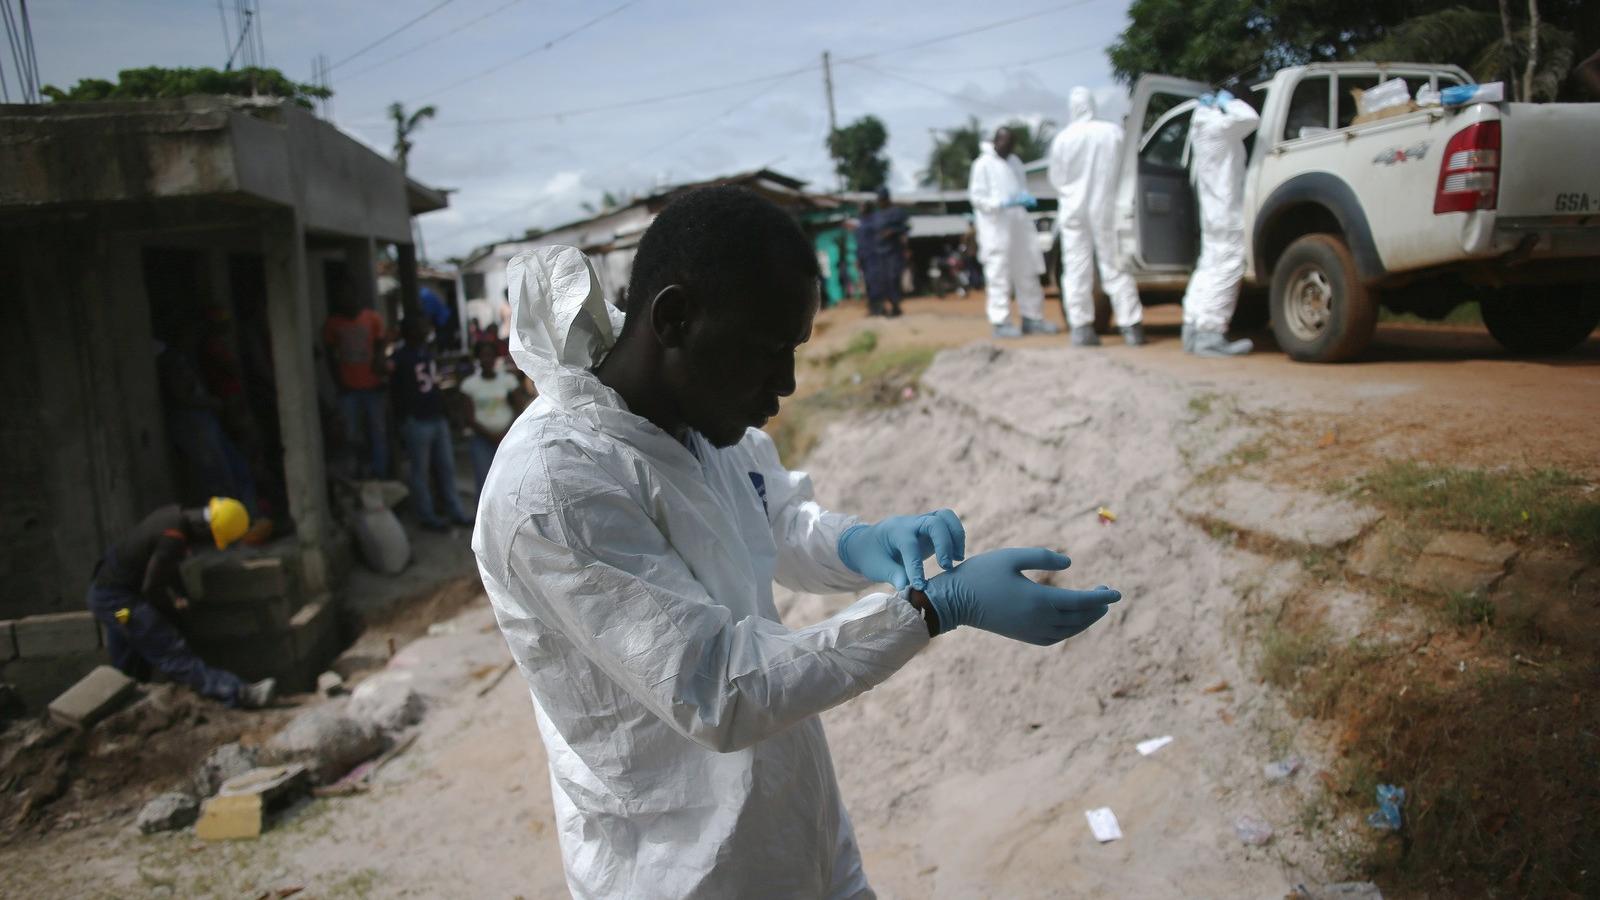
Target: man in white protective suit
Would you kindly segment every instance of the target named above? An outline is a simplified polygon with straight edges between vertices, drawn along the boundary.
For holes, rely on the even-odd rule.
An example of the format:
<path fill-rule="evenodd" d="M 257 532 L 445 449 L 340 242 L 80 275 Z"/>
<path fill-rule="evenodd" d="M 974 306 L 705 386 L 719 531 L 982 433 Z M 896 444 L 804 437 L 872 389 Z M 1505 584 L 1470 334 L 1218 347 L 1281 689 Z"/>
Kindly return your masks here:
<path fill-rule="evenodd" d="M 1016 337 L 1026 334 L 1056 334 L 1056 326 L 1042 318 L 1043 293 L 1040 277 L 1046 270 L 1034 223 L 1026 212 L 1038 202 L 1026 189 L 1026 177 L 1020 159 L 1013 154 L 1014 136 L 1007 127 L 998 128 L 992 142 L 985 142 L 969 173 L 969 197 L 974 213 L 979 256 L 984 272 L 988 318 L 995 337 Z M 1021 317 L 1021 327 L 1010 323 L 1010 295 L 1014 289 Z"/>
<path fill-rule="evenodd" d="M 633 265 L 627 319 L 608 304 L 590 261 L 575 248 L 546 246 L 516 257 L 507 268 L 514 308 L 512 356 L 539 388 L 539 399 L 517 419 L 499 447 L 482 495 L 472 546 L 501 630 L 531 692 L 551 771 L 552 797 L 569 887 L 577 897 L 871 897 L 857 845 L 841 800 L 818 714 L 887 679 L 938 635 L 964 624 L 1044 646 L 1089 628 L 1120 595 L 1107 587 L 1079 592 L 1037 584 L 1022 571 L 1066 568 L 1068 559 L 1045 548 L 1005 548 L 966 558 L 963 526 L 950 509 L 867 524 L 816 504 L 807 475 L 786 470 L 761 427 L 795 389 L 795 350 L 809 338 L 819 303 L 816 261 L 809 240 L 787 213 L 750 191 L 727 186 L 690 191 L 666 207 L 643 236 Z M 802 592 L 856 592 L 864 596 L 832 617 L 794 630 L 782 623 L 774 605 L 772 581 Z M 922 561 L 932 554 L 944 571 L 927 578 Z"/>
<path fill-rule="evenodd" d="M 1192 116 L 1189 133 L 1191 177 L 1198 198 L 1201 227 L 1201 251 L 1183 299 L 1183 349 L 1201 357 L 1223 357 L 1247 354 L 1254 348 L 1250 340 L 1227 341 L 1226 333 L 1236 306 L 1245 264 L 1245 241 L 1243 209 L 1244 172 L 1246 161 L 1244 141 L 1259 125 L 1259 114 L 1249 105 L 1225 90 L 1201 96 Z"/>
<path fill-rule="evenodd" d="M 1118 266 L 1115 253 L 1114 209 L 1123 140 L 1122 129 L 1112 123 L 1095 119 L 1093 94 L 1085 87 L 1074 87 L 1069 96 L 1071 123 L 1053 139 L 1049 156 L 1049 177 L 1058 194 L 1058 216 L 1061 234 L 1061 286 L 1063 306 L 1074 346 L 1098 346 L 1100 342 L 1094 328 L 1093 274 L 1097 262 L 1101 284 L 1111 302 L 1116 321 L 1127 345 L 1145 344 L 1142 322 L 1143 312 L 1135 280 Z"/>

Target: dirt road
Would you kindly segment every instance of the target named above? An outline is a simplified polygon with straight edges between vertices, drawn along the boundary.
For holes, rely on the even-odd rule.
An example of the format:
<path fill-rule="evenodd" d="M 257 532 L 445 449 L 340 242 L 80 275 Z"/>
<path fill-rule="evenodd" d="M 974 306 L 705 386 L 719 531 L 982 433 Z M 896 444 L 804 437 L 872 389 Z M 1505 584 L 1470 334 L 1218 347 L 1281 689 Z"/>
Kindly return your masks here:
<path fill-rule="evenodd" d="M 1150 347 L 1071 350 L 1062 338 L 990 342 L 976 301 L 916 301 L 899 321 L 863 320 L 855 308 L 825 313 L 807 358 L 825 360 L 870 327 L 882 352 L 922 343 L 956 347 L 935 360 L 908 400 L 845 415 L 828 426 L 806 462 L 824 504 L 870 517 L 951 505 L 966 519 L 973 550 L 1033 542 L 1063 548 L 1076 562 L 1056 583 L 1118 586 L 1126 598 L 1094 631 L 1048 651 L 965 630 L 939 640 L 885 685 L 823 717 L 873 883 L 884 897 L 1205 896 L 1280 898 L 1296 884 L 1345 879 L 1351 873 L 1305 820 L 1331 747 L 1326 728 L 1290 716 L 1282 697 L 1255 677 L 1253 657 L 1263 609 L 1306 584 L 1302 564 L 1240 550 L 1174 512 L 1197 479 L 1250 442 L 1277 435 L 1280 470 L 1313 485 L 1380 458 L 1405 456 L 1481 465 L 1540 463 L 1595 476 L 1600 406 L 1600 343 L 1562 361 L 1508 361 L 1477 333 L 1384 326 L 1372 361 L 1341 367 L 1298 366 L 1273 353 L 1226 361 L 1193 360 L 1178 352 L 1174 309 L 1152 310 Z M 312 801 L 254 844 L 200 845 L 188 834 L 142 837 L 117 819 L 0 851 L 0 895 L 257 896 L 269 889 L 304 886 L 307 896 L 563 896 L 544 762 L 525 687 L 514 674 L 481 699 L 482 672 L 506 656 L 483 603 L 405 649 L 406 664 L 436 672 L 421 738 L 362 796 Z M 779 595 L 790 625 L 815 621 L 849 598 Z M 1117 813 L 1125 839 L 1102 845 L 1091 837 L 1083 811 L 1104 805 Z M 1266 847 L 1245 847 L 1233 831 L 1243 814 L 1269 821 L 1276 835 Z M 1260 766 L 1291 751 L 1308 759 L 1300 777 L 1268 784 Z M 805 366 L 802 392 L 816 390 L 831 374 L 825 365 Z M 1146 758 L 1134 743 L 1169 734 L 1175 741 Z M 1115 524 L 1101 524 L 1099 506 L 1115 511 Z"/>

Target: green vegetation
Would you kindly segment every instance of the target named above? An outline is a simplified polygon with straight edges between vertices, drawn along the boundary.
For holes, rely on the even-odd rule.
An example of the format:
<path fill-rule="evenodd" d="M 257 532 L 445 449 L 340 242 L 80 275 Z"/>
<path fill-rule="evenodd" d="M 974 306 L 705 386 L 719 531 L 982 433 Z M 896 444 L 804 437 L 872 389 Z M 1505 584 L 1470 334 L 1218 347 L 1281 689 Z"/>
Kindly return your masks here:
<path fill-rule="evenodd" d="M 1600 557 L 1600 497 L 1584 492 L 1584 481 L 1558 469 L 1543 469 L 1524 472 L 1494 472 L 1405 461 L 1391 463 L 1358 480 L 1355 490 L 1366 498 L 1405 515 L 1426 528 L 1478 531 L 1501 538 L 1544 538 L 1565 542 L 1592 556 Z"/>
<path fill-rule="evenodd" d="M 1411 313 L 1397 313 L 1381 307 L 1379 314 L 1379 321 L 1406 324 L 1420 324 L 1424 325 L 1439 324 L 1461 326 L 1483 326 L 1480 303 L 1474 301 L 1458 305 L 1442 319 L 1430 320 Z"/>
<path fill-rule="evenodd" d="M 862 331 L 852 338 L 844 350 L 823 358 L 830 371 L 828 385 L 817 392 L 786 401 L 780 414 L 767 428 L 787 465 L 798 465 L 813 448 L 827 423 L 848 411 L 887 408 L 903 401 L 907 389 L 915 390 L 915 385 L 938 351 L 935 347 L 919 346 L 880 351 L 877 347 L 877 335 L 871 331 Z"/>
<path fill-rule="evenodd" d="M 285 98 L 309 110 L 313 100 L 330 98 L 333 91 L 316 85 L 293 82 L 277 69 L 251 67 L 226 71 L 204 68 L 167 68 L 154 66 L 120 70 L 116 83 L 96 78 L 82 79 L 66 90 L 46 84 L 41 92 L 55 102 L 75 102 L 160 99 L 199 95 L 269 96 Z"/>
<path fill-rule="evenodd" d="M 887 139 L 887 131 L 883 122 L 875 116 L 867 115 L 849 124 L 831 131 L 826 140 L 826 147 L 835 164 L 835 170 L 849 191 L 873 191 L 887 183 L 890 162 L 883 152 Z"/>
<path fill-rule="evenodd" d="M 1445 613 L 1448 620 L 1459 627 L 1469 627 L 1478 625 L 1491 626 L 1495 624 L 1495 606 L 1488 598 L 1477 592 L 1450 591 L 1446 595 Z"/>

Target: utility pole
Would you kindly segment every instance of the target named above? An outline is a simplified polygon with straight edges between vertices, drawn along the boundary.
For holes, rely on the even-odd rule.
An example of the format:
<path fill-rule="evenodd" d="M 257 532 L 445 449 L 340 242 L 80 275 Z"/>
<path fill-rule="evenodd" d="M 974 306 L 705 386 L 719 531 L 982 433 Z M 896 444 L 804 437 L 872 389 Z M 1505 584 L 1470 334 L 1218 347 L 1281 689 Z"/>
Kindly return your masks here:
<path fill-rule="evenodd" d="M 822 64 L 826 97 L 828 109 L 829 132 L 828 136 L 830 140 L 837 131 L 837 124 L 831 73 L 830 53 L 825 50 L 822 54 Z M 843 176 L 841 173 L 838 177 L 838 188 L 841 192 L 844 188 Z"/>

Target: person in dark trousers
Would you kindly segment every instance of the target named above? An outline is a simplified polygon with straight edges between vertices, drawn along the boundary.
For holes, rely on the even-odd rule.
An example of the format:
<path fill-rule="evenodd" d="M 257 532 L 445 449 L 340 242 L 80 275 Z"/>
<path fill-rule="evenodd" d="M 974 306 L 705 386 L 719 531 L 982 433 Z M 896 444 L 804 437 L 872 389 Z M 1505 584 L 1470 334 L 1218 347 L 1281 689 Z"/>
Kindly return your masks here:
<path fill-rule="evenodd" d="M 192 650 L 171 620 L 188 606 L 178 568 L 193 542 L 209 540 L 223 550 L 249 530 L 249 515 L 239 500 L 214 496 L 205 508 L 184 510 L 175 504 L 157 509 L 108 548 L 95 570 L 87 600 L 90 611 L 105 629 L 112 665 L 134 678 L 145 681 L 155 670 L 207 697 L 218 700 L 231 707 L 258 708 L 270 703 L 275 693 L 275 681 L 270 678 L 247 685 L 234 673 L 205 664 Z"/>
<path fill-rule="evenodd" d="M 877 192 L 877 212 L 873 215 L 871 225 L 875 233 L 874 242 L 877 258 L 874 271 L 879 283 L 877 290 L 880 314 L 891 317 L 901 315 L 902 280 L 904 272 L 909 231 L 909 212 L 904 208 L 893 205 L 888 187 L 880 187 Z"/>
<path fill-rule="evenodd" d="M 430 323 L 420 314 L 406 316 L 402 324 L 403 345 L 393 355 L 394 370 L 395 408 L 402 421 L 402 430 L 410 464 L 410 487 L 421 524 L 429 530 L 444 531 L 450 524 L 437 514 L 430 477 L 436 482 L 445 514 L 454 524 L 469 525 L 473 522 L 462 508 L 455 484 L 454 456 L 450 423 L 447 417 L 436 361 L 430 346 Z"/>
<path fill-rule="evenodd" d="M 869 201 L 862 207 L 855 234 L 857 260 L 864 284 L 867 300 L 868 316 L 883 316 L 883 304 L 882 283 L 878 273 L 880 258 L 878 245 L 877 208 L 875 201 Z"/>

